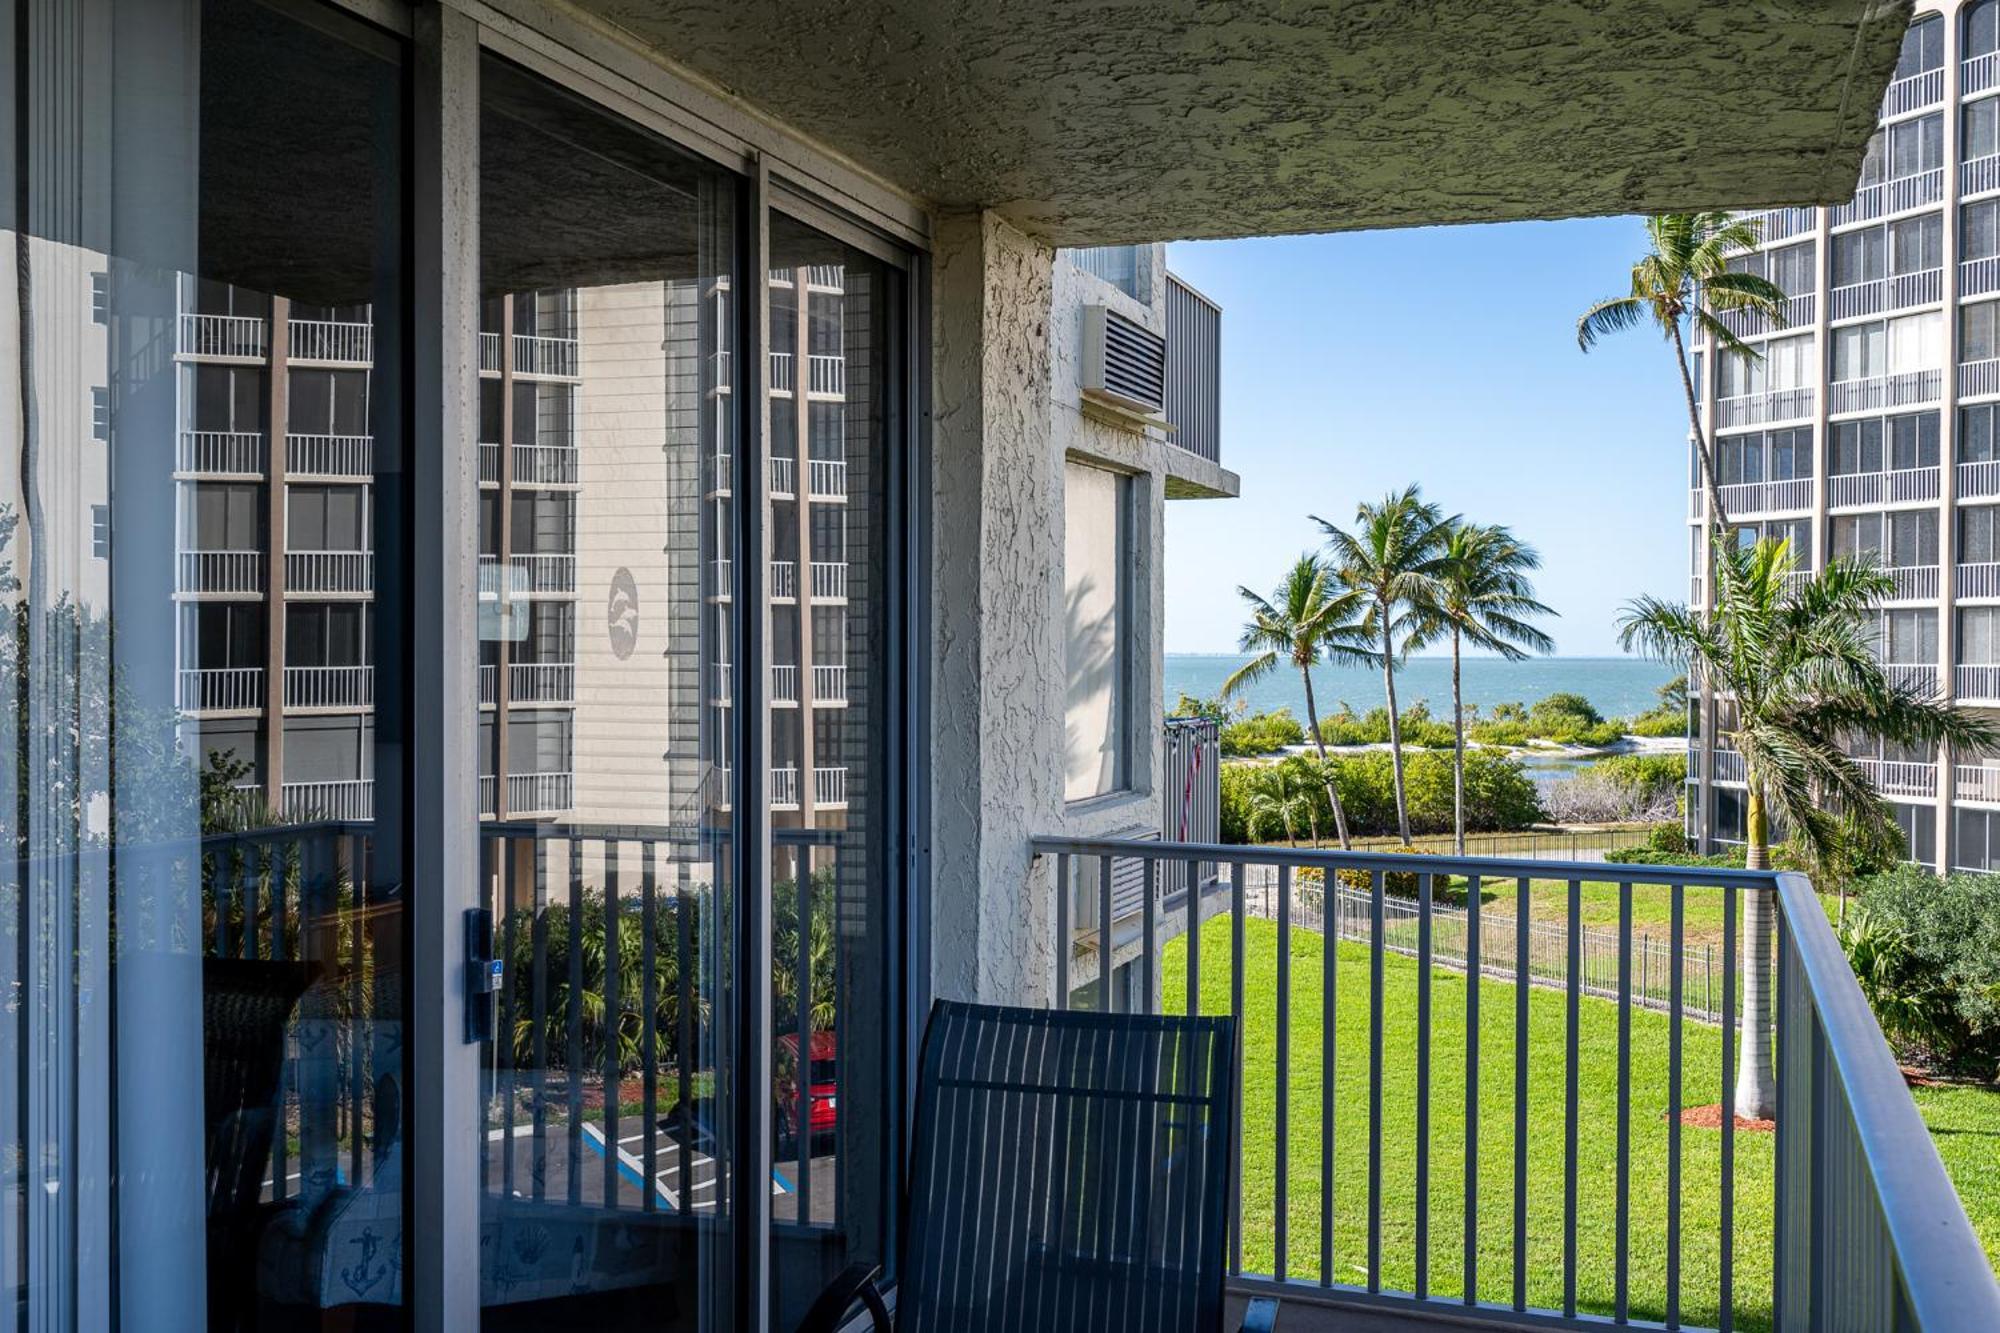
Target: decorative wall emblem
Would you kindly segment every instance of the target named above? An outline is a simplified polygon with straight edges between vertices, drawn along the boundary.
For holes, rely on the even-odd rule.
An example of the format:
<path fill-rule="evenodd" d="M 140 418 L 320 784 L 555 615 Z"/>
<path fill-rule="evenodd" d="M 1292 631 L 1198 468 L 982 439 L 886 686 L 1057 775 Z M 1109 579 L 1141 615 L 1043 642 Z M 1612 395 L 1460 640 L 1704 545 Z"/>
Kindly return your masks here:
<path fill-rule="evenodd" d="M 611 579 L 606 609 L 608 638 L 614 656 L 621 661 L 629 658 L 637 643 L 639 628 L 639 600 L 635 580 L 628 568 L 620 567 Z"/>

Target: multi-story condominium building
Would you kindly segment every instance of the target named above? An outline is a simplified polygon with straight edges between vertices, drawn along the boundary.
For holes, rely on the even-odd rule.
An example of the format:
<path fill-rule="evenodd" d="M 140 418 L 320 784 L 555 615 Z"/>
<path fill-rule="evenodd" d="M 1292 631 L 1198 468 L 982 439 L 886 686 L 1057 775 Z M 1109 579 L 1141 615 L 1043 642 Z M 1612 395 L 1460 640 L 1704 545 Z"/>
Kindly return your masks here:
<path fill-rule="evenodd" d="M 1695 355 L 1705 429 L 1714 446 L 1725 514 L 1738 532 L 1789 538 L 1803 568 L 1821 568 L 1830 557 L 1873 556 L 1893 577 L 1896 591 L 1880 609 L 1879 653 L 1892 678 L 1980 709 L 2000 709 L 2000 344 L 2000 3 L 1918 1 L 1852 200 L 1832 207 L 1754 210 L 1762 243 L 1732 264 L 1765 275 L 1788 294 L 1781 323 L 1729 315 L 1727 325 L 1762 355 L 1754 360 L 1697 343 Z M 1894 809 L 1912 861 L 1940 868 L 2000 869 L 2000 757 L 1867 745 L 1853 751 Z M 1705 843 L 1741 842 L 1746 818 L 1743 760 L 1729 747 L 1730 700 L 1706 695 L 1691 704 L 1690 831 Z M 1707 530 L 1698 461 L 1689 447 L 1690 601 L 1704 606 Z"/>

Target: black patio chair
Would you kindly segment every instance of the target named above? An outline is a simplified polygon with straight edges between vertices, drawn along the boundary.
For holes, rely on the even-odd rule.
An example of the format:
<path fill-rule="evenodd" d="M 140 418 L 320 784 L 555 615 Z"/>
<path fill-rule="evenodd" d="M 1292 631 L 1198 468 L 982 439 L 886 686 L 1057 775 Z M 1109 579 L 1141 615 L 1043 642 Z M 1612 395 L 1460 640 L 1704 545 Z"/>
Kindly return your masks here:
<path fill-rule="evenodd" d="M 904 1239 L 893 1322 L 871 1265 L 854 1264 L 819 1295 L 799 1333 L 834 1333 L 858 1302 L 870 1313 L 877 1333 L 1127 1333 L 1220 1333 L 1233 1176 L 1235 1020 L 1017 1009 L 939 1001 L 930 1018 L 921 1058 Z M 1242 1327 L 1251 1332 L 1275 1328 L 1276 1303 L 1254 1300 Z"/>

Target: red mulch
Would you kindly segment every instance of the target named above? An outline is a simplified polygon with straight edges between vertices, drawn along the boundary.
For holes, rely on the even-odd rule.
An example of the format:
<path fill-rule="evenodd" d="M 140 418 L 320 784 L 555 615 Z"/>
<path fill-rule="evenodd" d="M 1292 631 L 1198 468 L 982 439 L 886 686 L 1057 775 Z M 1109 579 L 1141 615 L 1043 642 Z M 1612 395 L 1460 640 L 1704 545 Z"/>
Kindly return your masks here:
<path fill-rule="evenodd" d="M 1681 1120 L 1684 1125 L 1708 1129 L 1720 1129 L 1722 1120 L 1721 1107 L 1719 1103 L 1686 1108 L 1681 1112 Z M 1775 1130 L 1774 1120 L 1754 1118 L 1737 1115 L 1734 1119 L 1736 1129 L 1740 1131 L 1767 1133 Z"/>

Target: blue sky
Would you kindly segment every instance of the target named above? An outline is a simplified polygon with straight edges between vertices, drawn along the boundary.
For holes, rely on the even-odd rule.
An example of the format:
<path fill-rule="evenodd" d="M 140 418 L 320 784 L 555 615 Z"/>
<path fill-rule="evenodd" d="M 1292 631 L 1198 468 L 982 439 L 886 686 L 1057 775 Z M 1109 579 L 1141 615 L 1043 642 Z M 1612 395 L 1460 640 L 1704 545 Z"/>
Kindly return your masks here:
<path fill-rule="evenodd" d="M 1437 503 L 1477 521 L 1505 523 L 1544 554 L 1539 593 L 1561 615 L 1547 627 L 1566 655 L 1614 655 L 1616 614 L 1624 601 L 1641 592 L 1686 598 L 1685 405 L 1666 345 L 1650 330 L 1629 331 L 1583 355 L 1574 344 L 1574 319 L 1590 302 L 1622 290 L 1645 241 L 1640 221 L 1628 218 L 1422 229 L 1172 245 L 1168 266 L 1223 306 L 1222 461 L 1243 478 L 1238 500 L 1168 503 L 1166 648 L 1168 652 L 1232 651 L 1242 618 L 1237 584 L 1268 590 L 1317 532 L 1308 513 L 1346 523 L 1358 502 L 1414 481 Z"/>

